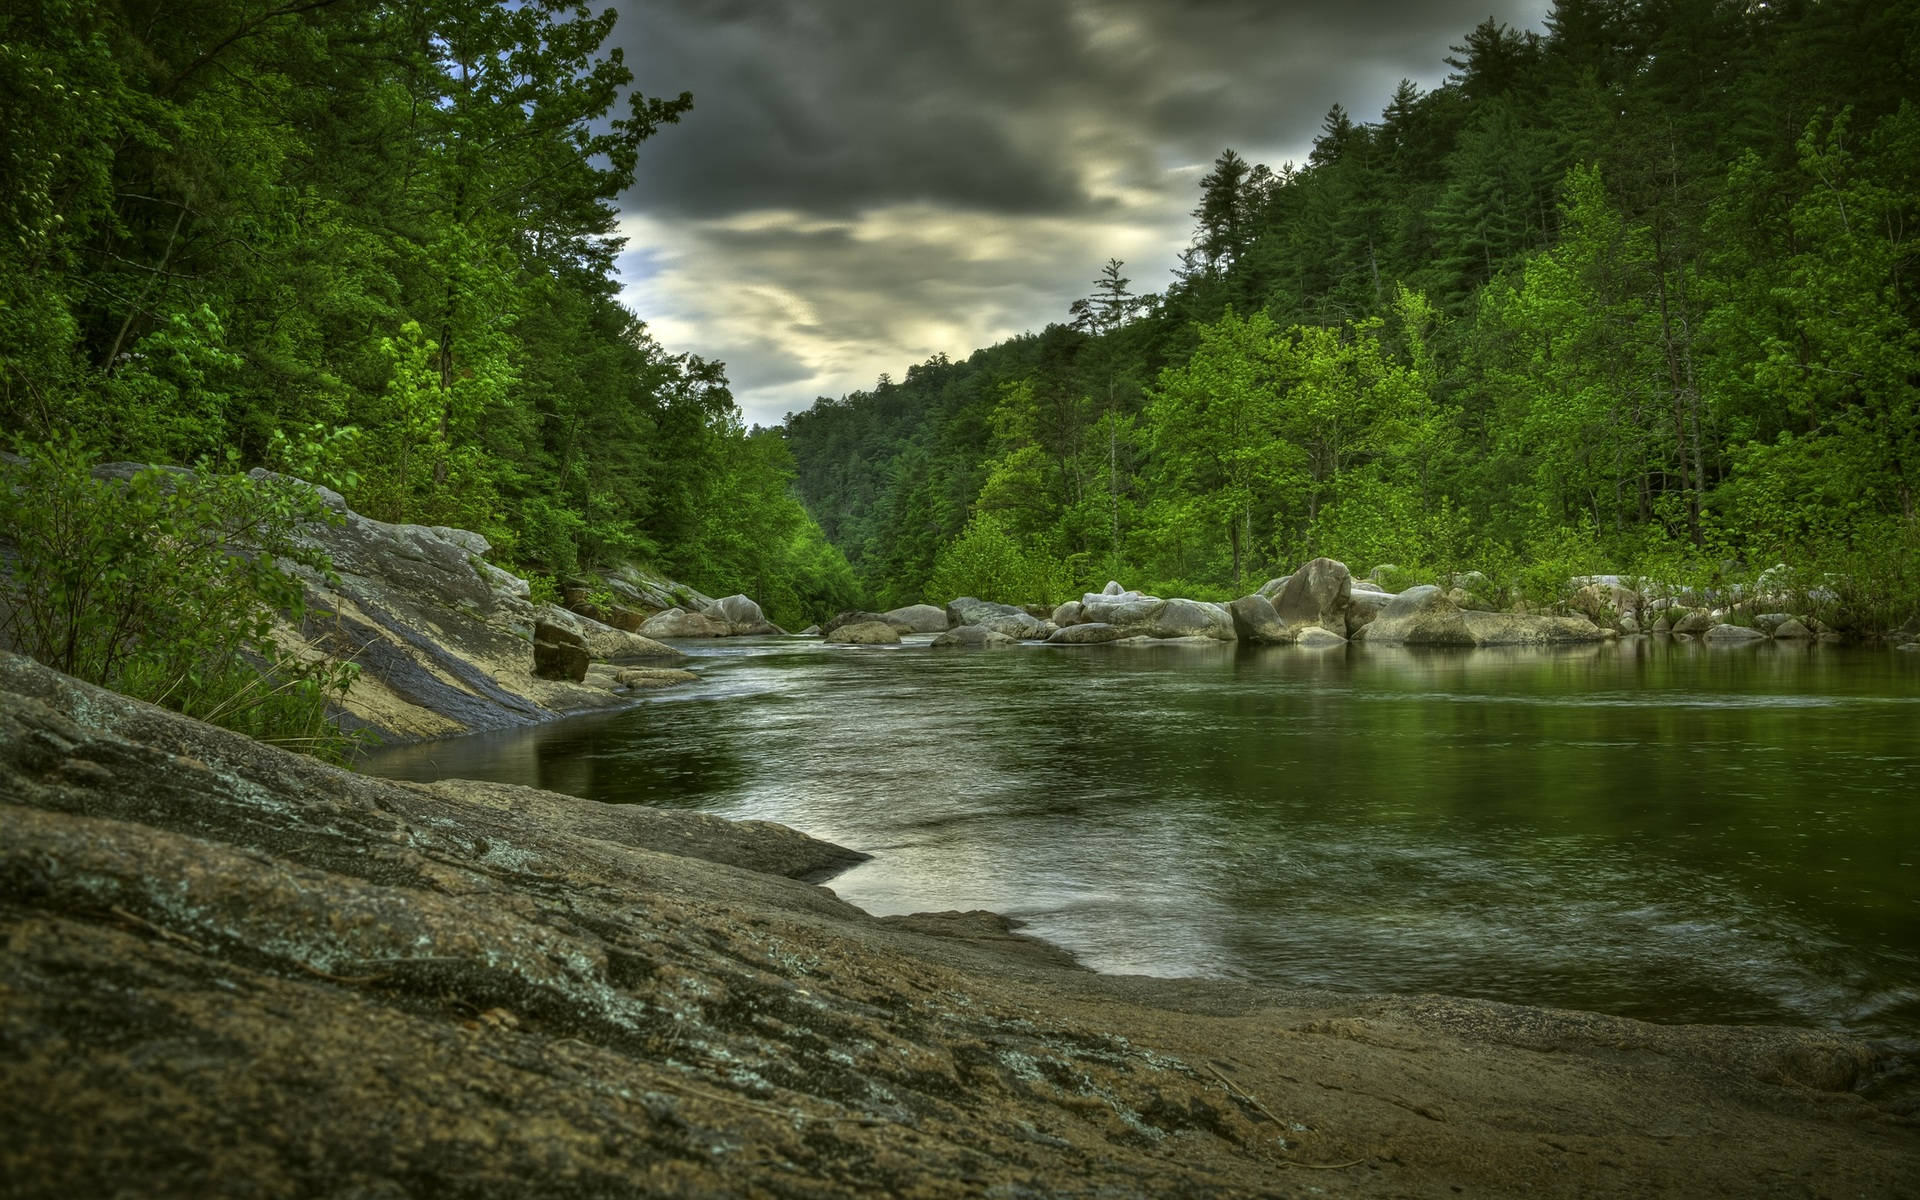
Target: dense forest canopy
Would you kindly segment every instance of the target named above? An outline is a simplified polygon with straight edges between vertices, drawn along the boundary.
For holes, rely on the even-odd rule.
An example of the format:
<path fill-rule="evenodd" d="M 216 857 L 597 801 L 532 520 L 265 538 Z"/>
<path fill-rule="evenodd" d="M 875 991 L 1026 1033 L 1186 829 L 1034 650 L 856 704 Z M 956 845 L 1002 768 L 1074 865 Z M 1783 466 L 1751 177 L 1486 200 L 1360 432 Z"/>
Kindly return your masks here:
<path fill-rule="evenodd" d="M 642 142 L 689 111 L 692 99 L 643 97 L 609 39 L 615 15 L 561 0 L 291 0 L 287 1 L 23 0 L 0 9 L 0 427 L 25 447 L 71 436 L 99 455 L 173 464 L 213 458 L 276 466 L 341 488 L 356 509 L 378 518 L 460 526 L 485 532 L 503 560 L 548 576 L 615 560 L 643 561 L 718 593 L 746 589 L 785 621 L 852 601 L 852 575 L 791 494 L 792 461 L 778 433 L 745 430 L 720 365 L 664 349 L 616 298 L 614 201 L 643 159 Z"/>
<path fill-rule="evenodd" d="M 818 403 L 785 423 L 803 500 L 879 605 L 974 584 L 1015 602 L 1054 598 L 1113 577 L 1155 588 L 1224 596 L 1317 554 L 1429 573 L 1472 567 L 1547 592 L 1573 574 L 1613 569 L 1732 579 L 1786 560 L 1803 577 L 1848 581 L 1862 623 L 1908 620 L 1920 597 L 1920 337 L 1916 337 L 1914 224 L 1920 216 L 1920 112 L 1907 95 L 1920 70 L 1920 5 L 1862 0 L 1557 0 L 1539 35 L 1487 22 L 1461 36 L 1445 84 L 1427 93 L 1403 81 L 1371 123 L 1333 107 L 1306 161 L 1270 169 L 1225 150 L 1202 180 L 1192 243 L 1174 280 L 1159 294 L 1140 295 L 1113 261 L 1056 326 L 951 361 L 940 355 L 866 391 Z"/>

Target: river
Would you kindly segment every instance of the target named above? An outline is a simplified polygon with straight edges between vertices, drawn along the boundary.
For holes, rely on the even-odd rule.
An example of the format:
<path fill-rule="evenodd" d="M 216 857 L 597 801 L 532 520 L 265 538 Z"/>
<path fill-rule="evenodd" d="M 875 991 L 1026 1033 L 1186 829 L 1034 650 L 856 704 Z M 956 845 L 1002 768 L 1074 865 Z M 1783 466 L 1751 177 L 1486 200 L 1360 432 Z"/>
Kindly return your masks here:
<path fill-rule="evenodd" d="M 775 820 L 875 856 L 829 883 L 841 897 L 876 914 L 986 908 L 1009 915 L 1099 970 L 1388 992 L 1433 992 L 1606 1012 L 1665 1022 L 1780 1023 L 1911 1039 L 1920 1025 L 1920 654 L 1769 644 L 1729 649 L 1652 638 L 1556 651 L 1046 647 L 976 653 L 931 651 L 919 637 L 898 648 L 837 647 L 779 638 L 684 644 L 702 681 L 613 714 L 376 752 L 362 769 L 401 778 L 485 777 L 587 797 Z"/>

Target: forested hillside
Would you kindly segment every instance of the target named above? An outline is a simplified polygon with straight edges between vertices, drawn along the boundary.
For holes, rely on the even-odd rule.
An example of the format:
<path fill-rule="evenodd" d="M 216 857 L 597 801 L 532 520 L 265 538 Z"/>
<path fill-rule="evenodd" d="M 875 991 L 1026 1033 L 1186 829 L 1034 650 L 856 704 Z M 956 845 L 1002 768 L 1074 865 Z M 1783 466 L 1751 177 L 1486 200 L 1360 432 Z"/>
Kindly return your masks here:
<path fill-rule="evenodd" d="M 1461 37 L 1446 85 L 1427 93 L 1403 82 L 1371 123 L 1332 108 L 1307 160 L 1270 169 L 1224 151 L 1200 185 L 1193 240 L 1178 276 L 1159 294 L 1137 294 L 1113 262 L 1054 326 L 951 363 L 942 357 L 788 419 L 805 503 L 853 563 L 875 605 L 970 590 L 1012 601 L 1051 599 L 1107 579 L 1196 595 L 1241 591 L 1315 553 L 1422 574 L 1477 567 L 1527 593 L 1589 570 L 1638 570 L 1733 583 L 1779 561 L 1846 594 L 1851 621 L 1881 627 L 1914 617 L 1920 594 L 1920 337 L 1916 337 L 1915 230 L 1920 213 L 1920 110 L 1907 98 L 1920 70 L 1920 5 L 1852 0 L 1754 5 L 1719 0 L 1559 0 L 1540 35 L 1485 23 Z"/>
<path fill-rule="evenodd" d="M 691 98 L 645 98 L 608 40 L 615 16 L 552 0 L 506 5 L 480 0 L 154 3 L 150 0 L 29 0 L 0 7 L 0 430 L 29 456 L 49 439 L 78 439 L 90 455 L 166 463 L 269 464 L 338 486 L 370 517 L 475 528 L 494 540 L 497 558 L 536 573 L 563 574 L 586 562 L 643 561 L 718 594 L 746 589 L 784 621 L 851 601 L 851 574 L 790 494 L 791 462 L 780 436 L 744 430 L 720 365 L 663 348 L 616 298 L 614 200 L 644 159 L 643 141 L 688 112 Z"/>

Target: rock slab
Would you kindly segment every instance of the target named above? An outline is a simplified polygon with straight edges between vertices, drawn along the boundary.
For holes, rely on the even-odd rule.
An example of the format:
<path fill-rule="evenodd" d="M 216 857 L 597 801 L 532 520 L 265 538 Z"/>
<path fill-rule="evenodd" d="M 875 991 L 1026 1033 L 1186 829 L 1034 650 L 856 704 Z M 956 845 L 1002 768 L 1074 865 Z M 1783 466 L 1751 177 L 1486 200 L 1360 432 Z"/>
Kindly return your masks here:
<path fill-rule="evenodd" d="M 1831 1035 L 1782 1030 L 1674 1027 L 1436 997 L 1325 996 L 1198 981 L 1098 977 L 1021 946 L 1007 923 L 979 913 L 924 914 L 882 923 L 806 882 L 854 857 L 796 832 L 459 780 L 429 787 L 355 776 L 73 682 L 14 656 L 0 655 L 0 1122 L 5 1193 L 26 1200 L 106 1196 L 996 1196 L 1233 1197 L 1284 1194 L 1302 1164 L 1357 1164 L 1313 1179 L 1342 1194 L 1746 1197 L 1779 1193 L 1781 1179 L 1813 1179 L 1837 1196 L 1920 1194 L 1914 1123 L 1842 1094 L 1875 1064 L 1871 1049 Z M 1604 1163 L 1560 1149 L 1604 1145 Z"/>

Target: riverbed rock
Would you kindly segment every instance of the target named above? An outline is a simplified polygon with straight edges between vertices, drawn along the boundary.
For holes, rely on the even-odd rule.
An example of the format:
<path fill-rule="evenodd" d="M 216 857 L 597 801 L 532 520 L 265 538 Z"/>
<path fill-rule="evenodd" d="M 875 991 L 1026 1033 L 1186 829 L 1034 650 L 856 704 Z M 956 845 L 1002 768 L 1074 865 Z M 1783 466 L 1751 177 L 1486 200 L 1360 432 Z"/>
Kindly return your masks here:
<path fill-rule="evenodd" d="M 1346 613 L 1347 635 L 1350 639 L 1362 628 L 1376 619 L 1394 597 L 1393 593 L 1386 592 L 1376 586 L 1360 587 L 1357 582 L 1350 594 Z"/>
<path fill-rule="evenodd" d="M 1670 623 L 1670 632 L 1677 635 L 1699 636 L 1704 634 L 1717 623 L 1711 611 L 1706 609 L 1691 609 L 1679 616 Z"/>
<path fill-rule="evenodd" d="M 1271 602 L 1256 593 L 1233 600 L 1228 606 L 1238 640 L 1250 644 L 1285 644 L 1293 641 L 1293 633 L 1279 617 Z"/>
<path fill-rule="evenodd" d="M 544 679 L 578 682 L 584 679 L 591 659 L 581 636 L 561 626 L 544 621 L 537 621 L 534 628 L 533 645 L 535 674 Z"/>
<path fill-rule="evenodd" d="M 332 710 L 343 728 L 369 730 L 388 743 L 521 726 L 623 702 L 607 690 L 575 683 L 577 660 L 561 670 L 554 657 L 578 658 L 570 653 L 549 651 L 547 678 L 536 672 L 534 641 L 536 614 L 527 582 L 485 561 L 486 538 L 470 531 L 376 521 L 351 511 L 337 491 L 289 480 L 291 486 L 310 487 L 335 514 L 338 523 L 307 526 L 301 537 L 333 560 L 332 579 L 302 566 L 292 569 L 306 592 L 306 610 L 298 628 L 282 625 L 274 639 L 295 659 L 353 661 L 359 672 Z M 282 479 L 256 470 L 255 479 Z"/>
<path fill-rule="evenodd" d="M 1063 603 L 1055 608 L 1051 618 L 1056 627 L 1063 628 L 1087 621 L 1083 601 L 1073 600 Z"/>
<path fill-rule="evenodd" d="M 1083 645 L 1109 643 L 1128 636 L 1124 630 L 1109 624 L 1098 622 L 1082 622 L 1077 624 L 1061 627 L 1046 639 L 1049 644 L 1060 645 Z"/>
<path fill-rule="evenodd" d="M 1319 626 L 1303 626 L 1295 633 L 1294 642 L 1296 646 L 1306 649 L 1324 649 L 1346 644 L 1348 639 L 1332 631 Z"/>
<path fill-rule="evenodd" d="M 975 625 L 964 625 L 950 629 L 933 640 L 930 646 L 937 649 L 1003 649 L 1019 646 L 1020 639 L 994 630 Z"/>
<path fill-rule="evenodd" d="M 1255 593 L 1271 601 L 1275 599 L 1287 586 L 1293 577 L 1289 575 L 1270 579 L 1259 587 Z"/>
<path fill-rule="evenodd" d="M 841 625 L 825 635 L 824 640 L 829 643 L 853 645 L 897 645 L 902 640 L 899 631 L 886 621 L 865 621 Z"/>
<path fill-rule="evenodd" d="M 540 605 L 535 608 L 536 620 L 564 628 L 580 639 L 591 657 L 597 660 L 637 661 L 650 659 L 675 660 L 686 657 L 684 652 L 639 634 L 623 631 L 556 605 Z"/>
<path fill-rule="evenodd" d="M 737 594 L 714 601 L 704 615 L 726 626 L 729 636 L 763 636 L 784 634 L 784 630 L 767 619 L 758 603 L 743 594 Z"/>
<path fill-rule="evenodd" d="M 1086 593 L 1080 600 L 1082 618 L 1089 622 L 1111 625 L 1121 630 L 1123 636 L 1144 636 L 1162 639 L 1198 637 L 1222 641 L 1234 641 L 1235 635 L 1232 615 L 1225 606 L 1182 598 L 1165 599 L 1136 592 L 1126 592 L 1116 595 Z"/>
<path fill-rule="evenodd" d="M 1707 642 L 1724 645 L 1756 643 L 1767 640 L 1767 634 L 1756 628 L 1722 623 L 1711 626 L 1703 636 Z"/>
<path fill-rule="evenodd" d="M 629 667 L 618 669 L 614 674 L 614 681 L 619 686 L 633 691 L 654 690 L 698 681 L 699 676 L 693 672 L 685 669 L 661 667 Z"/>
<path fill-rule="evenodd" d="M 732 633 L 728 625 L 702 612 L 673 607 L 652 616 L 641 626 L 639 633 L 650 638 L 674 638 L 689 639 L 726 637 Z"/>
<path fill-rule="evenodd" d="M 1111 596 L 1117 596 L 1125 593 L 1128 589 L 1124 588 L 1117 580 L 1109 580 L 1105 586 L 1101 594 Z"/>
<path fill-rule="evenodd" d="M 1165 600 L 1144 630 L 1151 636 L 1164 639 L 1198 637 L 1219 641 L 1234 641 L 1236 636 L 1233 616 L 1224 605 L 1181 598 Z"/>
<path fill-rule="evenodd" d="M 1472 633 L 1467 627 L 1464 611 L 1451 601 L 1437 585 L 1418 585 L 1401 593 L 1383 607 L 1374 619 L 1357 632 L 1356 638 L 1370 644 L 1453 645 L 1468 646 L 1475 644 Z"/>
<path fill-rule="evenodd" d="M 892 609 L 882 615 L 883 619 L 903 633 L 923 634 L 944 632 L 949 626 L 946 612 L 942 608 L 928 604 L 918 604 Z"/>
<path fill-rule="evenodd" d="M 891 624 L 883 614 L 864 610 L 844 610 L 837 613 L 818 627 L 819 633 L 825 636 L 846 625 L 870 623 L 880 623 Z"/>
<path fill-rule="evenodd" d="M 1629 614 L 1620 617 L 1617 624 L 1620 633 L 1624 635 L 1636 635 L 1642 632 L 1640 622 L 1633 616 Z"/>
<path fill-rule="evenodd" d="M 959 1196 L 1237 1197 L 1283 1193 L 1304 1164 L 1360 1163 L 1314 1183 L 1353 1194 L 1745 1197 L 1779 1193 L 1781 1179 L 1816 1179 L 1835 1195 L 1906 1196 L 1920 1191 L 1913 1125 L 1843 1092 L 1877 1068 L 1873 1049 L 1829 1033 L 1664 1025 L 1458 999 L 1280 991 L 1218 981 L 1102 977 L 1005 942 L 1016 930 L 976 914 L 918 914 L 883 923 L 806 883 L 859 857 L 791 830 L 465 781 L 412 785 L 343 772 L 68 680 L 8 654 L 0 657 L 0 1122 L 7 1194 L 33 1200 L 103 1196 Z M 1557 1148 L 1605 1146 L 1605 1162 Z"/>
<path fill-rule="evenodd" d="M 1420 585 L 1400 594 L 1382 608 L 1379 615 L 1355 635 L 1368 645 L 1493 646 L 1536 645 L 1601 641 L 1609 634 L 1584 617 L 1487 612 L 1461 609 L 1435 585 Z"/>
<path fill-rule="evenodd" d="M 1123 627 L 1144 627 L 1154 620 L 1165 602 L 1161 598 L 1134 591 L 1113 594 L 1086 594 L 1081 597 L 1081 617 L 1087 621 L 1111 624 Z"/>
<path fill-rule="evenodd" d="M 969 625 L 992 630 L 1017 639 L 1040 639 L 1047 635 L 1041 621 L 1017 606 L 986 601 L 971 597 L 960 597 L 950 602 L 946 608 L 949 630 Z"/>
<path fill-rule="evenodd" d="M 1814 632 L 1805 624 L 1794 618 L 1790 618 L 1777 626 L 1773 632 L 1773 637 L 1778 640 L 1812 640 L 1815 636 Z"/>
<path fill-rule="evenodd" d="M 1344 563 L 1324 557 L 1313 559 L 1295 571 L 1272 599 L 1277 614 L 1289 627 L 1297 630 L 1307 626 L 1317 626 L 1345 638 L 1347 631 L 1346 613 L 1350 602 L 1351 574 Z"/>
<path fill-rule="evenodd" d="M 1505 613 L 1468 610 L 1464 613 L 1466 626 L 1476 646 L 1511 646 L 1580 643 L 1605 640 L 1611 634 L 1583 616 Z"/>

